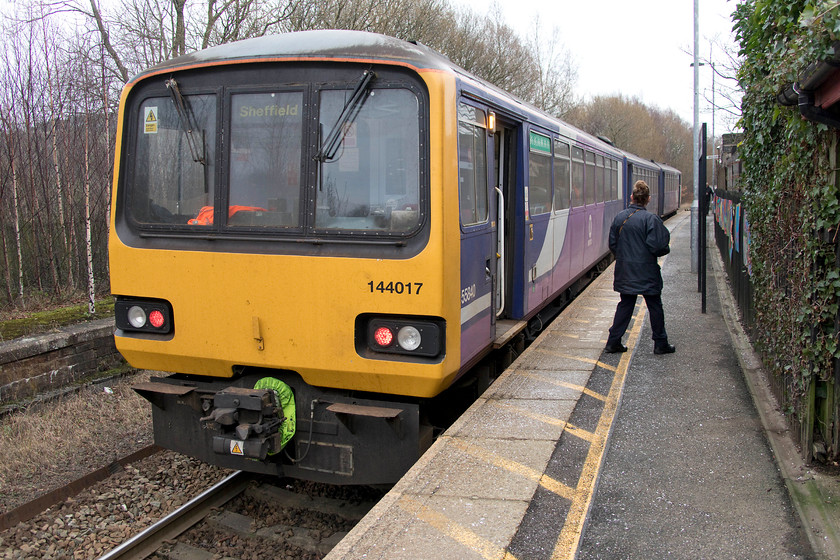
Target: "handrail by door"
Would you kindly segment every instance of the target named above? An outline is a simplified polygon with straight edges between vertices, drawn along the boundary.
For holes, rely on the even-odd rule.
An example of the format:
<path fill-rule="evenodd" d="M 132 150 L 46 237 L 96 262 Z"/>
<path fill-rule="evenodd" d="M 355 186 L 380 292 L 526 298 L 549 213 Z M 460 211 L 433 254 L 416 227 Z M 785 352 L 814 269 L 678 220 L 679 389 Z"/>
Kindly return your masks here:
<path fill-rule="evenodd" d="M 505 233 L 504 219 L 505 215 L 504 198 L 502 190 L 497 185 L 495 189 L 498 195 L 497 216 L 497 265 L 498 289 L 500 296 L 499 305 L 495 315 L 500 318 L 505 306 L 505 272 L 506 268 L 505 263 L 505 251 L 504 247 Z"/>

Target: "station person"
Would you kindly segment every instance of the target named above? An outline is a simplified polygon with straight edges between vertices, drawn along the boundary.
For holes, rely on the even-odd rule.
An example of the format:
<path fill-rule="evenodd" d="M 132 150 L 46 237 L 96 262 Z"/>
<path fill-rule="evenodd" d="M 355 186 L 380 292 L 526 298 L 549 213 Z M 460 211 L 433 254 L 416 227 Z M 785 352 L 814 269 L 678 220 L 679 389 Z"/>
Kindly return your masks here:
<path fill-rule="evenodd" d="M 614 274 L 614 290 L 621 294 L 604 352 L 615 353 L 628 351 L 621 340 L 629 324 L 638 295 L 643 295 L 648 309 L 653 334 L 654 354 L 667 354 L 675 352 L 675 347 L 668 342 L 661 296 L 663 284 L 660 268 L 657 259 L 669 253 L 670 233 L 658 216 L 645 209 L 650 199 L 650 189 L 644 181 L 639 180 L 634 184 L 629 207 L 617 215 L 610 228 L 609 247 L 616 259 Z"/>

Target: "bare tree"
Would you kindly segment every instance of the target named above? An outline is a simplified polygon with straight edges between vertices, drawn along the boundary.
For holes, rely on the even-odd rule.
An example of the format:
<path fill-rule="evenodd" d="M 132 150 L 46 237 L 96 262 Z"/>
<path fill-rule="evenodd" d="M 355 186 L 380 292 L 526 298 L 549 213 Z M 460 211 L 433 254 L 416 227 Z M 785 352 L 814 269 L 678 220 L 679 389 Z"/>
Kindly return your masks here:
<path fill-rule="evenodd" d="M 2 97 L 0 104 L 0 122 L 3 126 L 4 136 L 4 154 L 6 158 L 6 165 L 4 171 L 8 173 L 9 180 L 3 182 L 10 184 L 12 195 L 12 221 L 18 269 L 17 286 L 17 297 L 22 303 L 24 294 L 24 282 L 20 216 L 19 191 L 17 169 L 17 163 L 19 156 L 15 119 L 16 113 L 15 98 L 10 89 L 5 87 L 0 90 Z M 7 293 L 11 296 L 12 288 L 11 268 L 6 257 L 6 236 L 3 228 L 4 260 L 6 268 Z M 9 84 L 13 67 L 10 63 L 9 50 L 4 49 L 5 56 L 3 78 L 3 83 Z"/>
<path fill-rule="evenodd" d="M 480 77 L 557 115 L 570 105 L 574 68 L 562 49 L 550 42 L 525 43 L 505 22 L 497 5 L 487 16 L 455 8 L 446 0 L 127 0 L 19 0 L 10 13 L 0 17 L 3 47 L 0 64 L 0 217 L 6 305 L 38 291 L 55 298 L 70 298 L 85 292 L 89 302 L 97 290 L 108 290 L 106 253 L 112 165 L 114 124 L 119 91 L 135 72 L 186 52 L 268 33 L 319 28 L 360 29 L 424 43 Z"/>
<path fill-rule="evenodd" d="M 594 135 L 607 137 L 618 147 L 647 159 L 652 159 L 675 167 L 683 171 L 683 184 L 692 184 L 692 133 L 690 125 L 682 120 L 676 113 L 646 106 L 639 99 L 620 96 L 597 96 L 590 101 L 577 107 L 568 114 L 569 122 Z"/>
<path fill-rule="evenodd" d="M 548 113 L 561 118 L 575 106 L 576 102 L 574 92 L 574 88 L 577 78 L 577 69 L 572 60 L 570 52 L 564 48 L 560 40 L 559 30 L 554 28 L 548 41 L 542 38 L 541 24 L 536 18 L 531 25 L 535 31 L 528 43 L 529 48 L 535 58 L 538 81 L 536 81 L 533 93 L 527 100 Z"/>

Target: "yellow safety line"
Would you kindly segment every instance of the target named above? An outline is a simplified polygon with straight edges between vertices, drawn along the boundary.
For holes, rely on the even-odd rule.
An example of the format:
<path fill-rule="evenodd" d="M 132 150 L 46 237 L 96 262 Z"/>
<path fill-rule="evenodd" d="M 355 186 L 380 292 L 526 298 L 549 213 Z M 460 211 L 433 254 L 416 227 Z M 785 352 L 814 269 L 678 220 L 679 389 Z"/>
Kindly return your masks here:
<path fill-rule="evenodd" d="M 525 371 L 521 370 L 516 373 L 522 376 L 531 378 L 546 383 L 564 387 L 584 393 L 598 400 L 604 401 L 607 397 L 585 387 L 567 382 L 550 378 L 533 371 Z"/>
<path fill-rule="evenodd" d="M 593 441 L 595 435 L 591 432 L 582 429 L 557 418 L 537 413 L 535 413 L 508 403 L 494 399 L 487 402 L 498 408 L 505 409 L 547 424 L 560 427 L 564 430 L 577 437 L 586 441 Z"/>
<path fill-rule="evenodd" d="M 571 505 L 552 555 L 552 560 L 571 560 L 575 558 L 586 519 L 594 493 L 597 479 L 605 454 L 607 440 L 617 409 L 629 366 L 632 352 L 623 355 L 616 370 L 609 394 L 595 432 L 595 437 L 590 446 Z M 633 327 L 628 338 L 628 346 L 635 347 L 639 337 L 646 313 L 646 308 L 642 307 L 638 313 Z"/>
<path fill-rule="evenodd" d="M 565 428 L 566 422 L 557 418 L 550 416 L 534 412 L 497 399 L 490 399 L 486 402 L 494 407 L 501 408 L 544 423 L 562 428 Z"/>
<path fill-rule="evenodd" d="M 481 460 L 508 471 L 529 479 L 538 483 L 545 488 L 563 498 L 571 500 L 575 494 L 575 490 L 567 485 L 541 472 L 515 461 L 504 458 L 495 453 L 474 444 L 469 443 L 463 440 L 453 438 L 450 442 L 460 449 Z"/>
<path fill-rule="evenodd" d="M 538 352 L 551 355 L 557 357 L 570 359 L 598 366 L 609 371 L 616 372 L 616 367 L 602 362 L 600 360 L 596 360 L 589 358 L 567 354 L 537 347 L 533 350 Z"/>
<path fill-rule="evenodd" d="M 595 441 L 597 437 L 597 434 L 591 432 L 580 428 L 574 425 L 568 423 L 565 431 L 579 438 L 591 443 Z"/>
<path fill-rule="evenodd" d="M 403 494 L 397 502 L 400 507 L 471 550 L 477 552 L 484 558 L 490 560 L 517 560 L 514 556 L 503 548 L 478 535 L 474 532 L 454 521 L 450 518 L 410 497 Z"/>

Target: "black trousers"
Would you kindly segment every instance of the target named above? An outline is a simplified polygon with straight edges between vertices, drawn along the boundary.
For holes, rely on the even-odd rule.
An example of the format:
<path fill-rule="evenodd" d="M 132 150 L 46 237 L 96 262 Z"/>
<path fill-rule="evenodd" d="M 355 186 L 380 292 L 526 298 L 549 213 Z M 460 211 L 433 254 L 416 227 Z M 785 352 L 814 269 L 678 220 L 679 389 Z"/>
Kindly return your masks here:
<path fill-rule="evenodd" d="M 612 327 L 610 328 L 607 345 L 619 344 L 629 324 L 637 301 L 637 294 L 620 294 L 621 299 L 617 306 Z M 643 295 L 645 300 L 653 333 L 652 337 L 656 346 L 667 344 L 668 338 L 665 328 L 664 312 L 660 293 L 655 295 Z"/>

